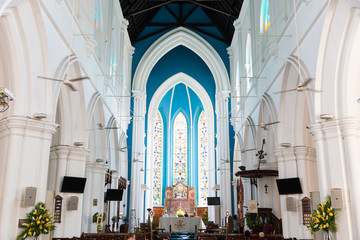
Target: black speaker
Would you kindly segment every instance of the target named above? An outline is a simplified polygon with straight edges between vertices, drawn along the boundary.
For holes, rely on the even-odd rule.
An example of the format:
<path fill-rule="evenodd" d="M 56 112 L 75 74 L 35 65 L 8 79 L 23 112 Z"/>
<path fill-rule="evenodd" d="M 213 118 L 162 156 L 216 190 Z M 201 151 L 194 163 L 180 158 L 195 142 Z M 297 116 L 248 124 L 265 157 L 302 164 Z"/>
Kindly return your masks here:
<path fill-rule="evenodd" d="M 84 191 L 85 186 L 86 182 L 86 178 L 78 177 L 64 176 L 63 182 L 62 185 L 61 192 L 76 193 L 83 193 Z"/>
<path fill-rule="evenodd" d="M 302 190 L 299 178 L 287 178 L 283 179 L 278 179 L 276 180 L 278 189 L 280 195 L 297 194 L 301 194 L 302 192 Z"/>
<path fill-rule="evenodd" d="M 207 200 L 207 202 L 209 206 L 212 205 L 220 205 L 220 197 L 208 197 Z"/>
<path fill-rule="evenodd" d="M 105 197 L 105 201 L 122 201 L 123 194 L 123 190 L 121 189 L 107 189 L 107 191 Z"/>

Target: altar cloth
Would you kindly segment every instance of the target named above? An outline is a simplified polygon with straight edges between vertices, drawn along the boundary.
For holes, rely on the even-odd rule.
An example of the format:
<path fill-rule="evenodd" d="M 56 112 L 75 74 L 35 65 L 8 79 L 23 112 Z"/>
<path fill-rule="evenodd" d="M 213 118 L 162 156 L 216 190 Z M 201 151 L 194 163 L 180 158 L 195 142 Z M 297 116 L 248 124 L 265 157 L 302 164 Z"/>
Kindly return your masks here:
<path fill-rule="evenodd" d="M 171 224 L 172 232 L 195 232 L 195 226 L 197 226 L 197 229 L 205 229 L 206 227 L 201 218 L 199 217 L 160 217 L 159 222 L 159 228 L 161 229 L 165 229 L 164 232 L 170 232 L 170 226 Z"/>

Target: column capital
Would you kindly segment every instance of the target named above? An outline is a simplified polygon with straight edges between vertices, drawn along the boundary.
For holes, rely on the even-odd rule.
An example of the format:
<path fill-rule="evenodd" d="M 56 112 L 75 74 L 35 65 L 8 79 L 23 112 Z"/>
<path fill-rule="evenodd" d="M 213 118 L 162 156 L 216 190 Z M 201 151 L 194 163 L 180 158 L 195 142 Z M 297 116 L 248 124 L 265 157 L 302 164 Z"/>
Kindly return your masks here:
<path fill-rule="evenodd" d="M 231 46 L 227 48 L 227 52 L 229 56 L 230 60 L 233 56 L 234 54 L 234 48 L 235 47 Z"/>
<path fill-rule="evenodd" d="M 106 163 L 91 162 L 87 162 L 86 165 L 86 171 L 94 173 L 102 173 L 104 174 L 108 168 L 108 165 L 107 167 Z"/>
<path fill-rule="evenodd" d="M 294 161 L 296 158 L 295 154 L 294 147 L 289 147 L 291 148 L 282 148 L 275 150 L 274 151 L 274 155 L 278 160 L 278 162 L 283 162 Z"/>
<path fill-rule="evenodd" d="M 305 160 L 315 161 L 316 163 L 316 149 L 311 147 L 303 146 L 294 146 L 294 152 L 296 156 L 297 159 L 300 160 L 307 159 Z"/>
<path fill-rule="evenodd" d="M 90 150 L 86 148 L 80 147 L 75 147 L 71 146 L 70 149 L 69 158 L 73 159 L 71 160 L 85 161 L 87 156 L 89 155 Z"/>
<path fill-rule="evenodd" d="M 56 155 L 60 158 L 67 158 L 67 157 L 69 154 L 70 150 L 70 146 L 66 145 L 58 145 L 56 146 L 52 146 L 50 149 L 51 156 L 52 155 Z M 57 158 L 55 157 L 54 157 L 55 159 Z"/>
<path fill-rule="evenodd" d="M 146 93 L 140 90 L 132 90 L 133 98 L 134 96 L 135 101 L 145 102 L 146 100 Z"/>
<path fill-rule="evenodd" d="M 349 117 L 345 118 L 339 119 L 339 125 L 343 135 L 345 136 L 343 137 L 355 136 L 359 136 L 360 124 L 360 118 L 354 117 Z"/>
<path fill-rule="evenodd" d="M 237 32 L 241 31 L 241 22 L 240 18 L 237 18 L 233 23 L 235 30 L 235 32 Z"/>
<path fill-rule="evenodd" d="M 129 24 L 129 21 L 127 19 L 123 18 L 120 22 L 120 28 L 122 31 L 126 31 Z"/>
<path fill-rule="evenodd" d="M 319 141 L 320 140 L 324 140 L 324 135 L 322 123 L 311 123 L 306 126 L 309 130 L 310 128 L 310 133 L 313 137 L 315 142 Z"/>
<path fill-rule="evenodd" d="M 228 98 L 230 94 L 230 91 L 229 90 L 226 90 L 222 91 L 218 91 L 216 94 L 216 101 L 219 102 L 224 100 Z"/>
<path fill-rule="evenodd" d="M 129 55 L 130 59 L 132 59 L 133 55 L 135 51 L 135 47 L 131 46 L 129 46 Z"/>
<path fill-rule="evenodd" d="M 0 120 L 0 138 L 6 135 L 17 135 L 27 137 L 32 137 L 51 141 L 52 137 L 56 130 L 59 125 L 55 123 L 50 122 L 41 120 L 37 120 L 28 116 L 10 116 Z"/>

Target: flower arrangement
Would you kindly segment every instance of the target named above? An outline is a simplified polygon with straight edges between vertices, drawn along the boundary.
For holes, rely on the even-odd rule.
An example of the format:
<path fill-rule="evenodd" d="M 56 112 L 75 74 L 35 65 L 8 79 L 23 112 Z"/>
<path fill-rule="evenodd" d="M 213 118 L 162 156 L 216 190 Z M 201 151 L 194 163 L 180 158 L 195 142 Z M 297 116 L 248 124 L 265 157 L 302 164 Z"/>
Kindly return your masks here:
<path fill-rule="evenodd" d="M 185 212 L 180 208 L 176 213 L 177 216 L 182 217 L 184 216 Z"/>
<path fill-rule="evenodd" d="M 309 230 L 313 233 L 322 230 L 328 233 L 329 231 L 334 232 L 338 231 L 337 230 L 337 229 L 335 221 L 335 211 L 331 206 L 331 200 L 330 196 L 327 196 L 327 200 L 321 204 L 318 205 L 316 210 L 315 208 L 310 216 L 311 220 L 311 221 L 309 226 L 307 226 Z"/>
<path fill-rule="evenodd" d="M 25 230 L 15 239 L 18 240 L 23 240 L 29 237 L 37 237 L 42 234 L 47 234 L 54 230 L 55 228 L 52 221 L 52 217 L 49 211 L 46 207 L 45 203 L 41 202 L 37 203 L 32 211 L 26 215 L 26 221 L 24 224 Z"/>

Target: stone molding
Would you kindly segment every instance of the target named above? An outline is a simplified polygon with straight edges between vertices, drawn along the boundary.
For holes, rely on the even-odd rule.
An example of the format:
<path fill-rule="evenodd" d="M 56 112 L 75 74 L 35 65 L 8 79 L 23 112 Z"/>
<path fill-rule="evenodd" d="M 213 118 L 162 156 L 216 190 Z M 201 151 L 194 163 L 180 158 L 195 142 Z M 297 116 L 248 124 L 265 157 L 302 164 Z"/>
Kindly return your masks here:
<path fill-rule="evenodd" d="M 27 116 L 11 116 L 0 120 L 0 139 L 7 135 L 17 135 L 25 137 L 32 137 L 51 141 L 52 135 L 56 132 L 56 128 L 60 125 L 50 122 L 41 120 L 37 120 Z"/>

